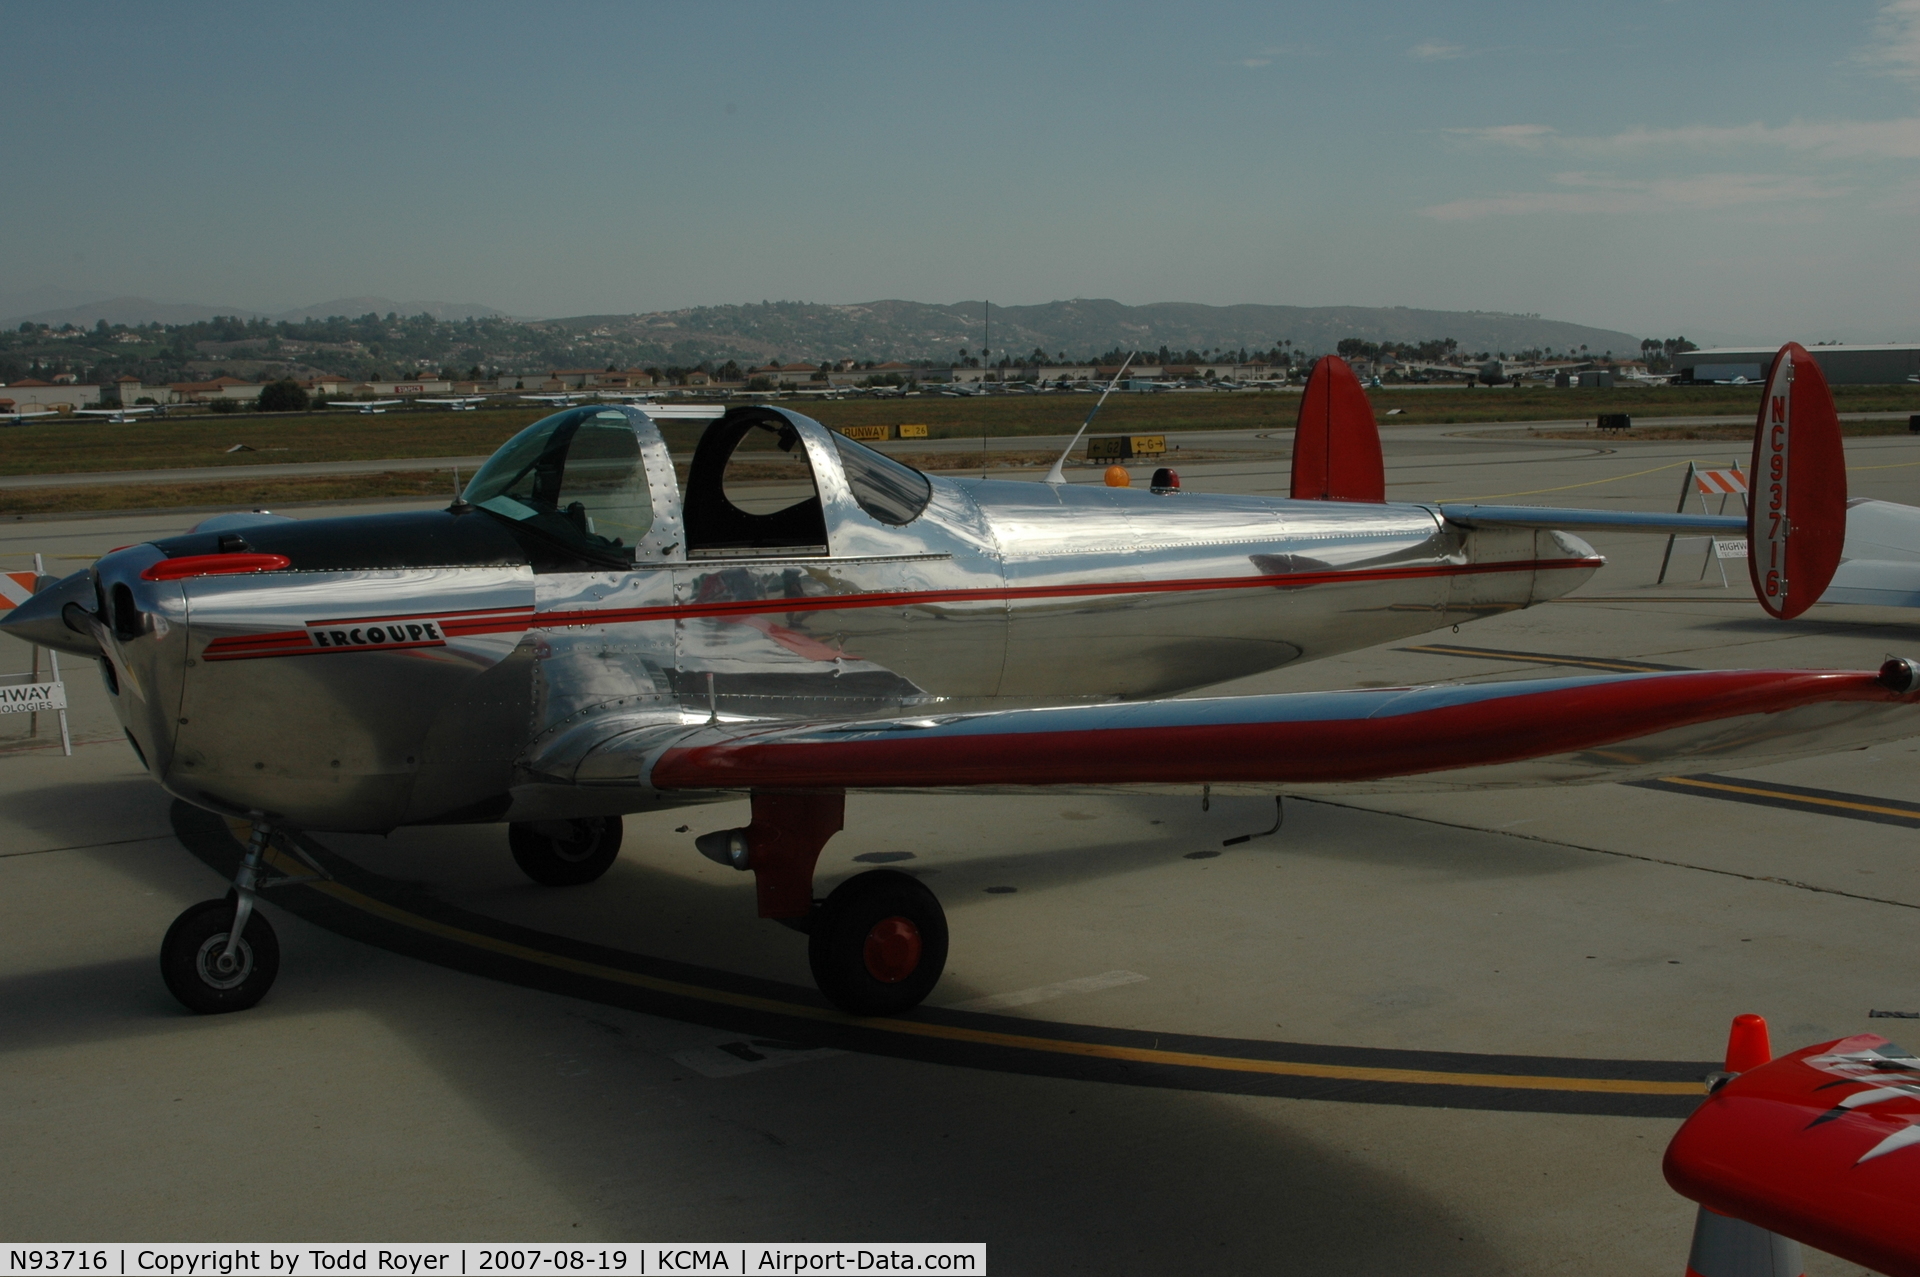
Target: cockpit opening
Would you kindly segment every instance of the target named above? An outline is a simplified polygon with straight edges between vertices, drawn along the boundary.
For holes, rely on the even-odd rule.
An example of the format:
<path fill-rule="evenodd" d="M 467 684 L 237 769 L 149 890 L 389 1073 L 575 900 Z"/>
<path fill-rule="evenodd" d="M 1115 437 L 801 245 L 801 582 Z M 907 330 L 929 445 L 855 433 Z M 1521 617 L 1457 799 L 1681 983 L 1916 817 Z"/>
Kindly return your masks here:
<path fill-rule="evenodd" d="M 635 547 L 651 528 L 654 517 L 647 475 L 629 408 L 586 407 L 563 411 L 534 423 L 504 444 L 466 486 L 464 500 L 593 561 L 626 567 L 634 563 Z"/>
<path fill-rule="evenodd" d="M 768 410 L 737 409 L 709 426 L 697 446 L 688 477 L 683 515 L 690 559 L 748 557 L 774 551 L 785 554 L 824 555 L 828 553 L 825 517 L 813 471 L 798 431 L 784 416 Z"/>

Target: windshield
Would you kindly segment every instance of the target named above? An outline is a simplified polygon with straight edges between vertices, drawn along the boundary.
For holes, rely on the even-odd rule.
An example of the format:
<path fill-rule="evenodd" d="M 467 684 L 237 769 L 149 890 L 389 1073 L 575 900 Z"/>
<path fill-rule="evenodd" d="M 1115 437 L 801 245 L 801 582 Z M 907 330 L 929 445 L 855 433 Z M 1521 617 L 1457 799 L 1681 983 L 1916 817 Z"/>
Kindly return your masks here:
<path fill-rule="evenodd" d="M 931 483 L 924 474 L 905 464 L 856 442 L 835 431 L 830 434 L 838 450 L 846 479 L 857 502 L 864 511 L 881 522 L 897 526 L 909 523 L 923 512 L 931 498 Z"/>
<path fill-rule="evenodd" d="M 469 483 L 463 495 L 468 502 L 591 555 L 632 563 L 634 548 L 652 526 L 653 514 L 646 472 L 630 410 L 600 407 L 570 409 L 536 422 L 503 445 Z"/>

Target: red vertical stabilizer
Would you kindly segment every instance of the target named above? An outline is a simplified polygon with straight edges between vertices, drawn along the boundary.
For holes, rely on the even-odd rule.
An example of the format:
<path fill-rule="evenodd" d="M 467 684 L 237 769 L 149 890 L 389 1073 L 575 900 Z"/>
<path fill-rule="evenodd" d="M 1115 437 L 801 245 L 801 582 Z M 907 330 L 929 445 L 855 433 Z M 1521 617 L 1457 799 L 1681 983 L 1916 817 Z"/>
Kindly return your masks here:
<path fill-rule="evenodd" d="M 1847 491 L 1844 452 L 1836 410 L 1822 370 L 1803 346 L 1790 342 L 1777 352 L 1768 376 L 1757 423 L 1750 482 L 1749 565 L 1753 586 L 1763 607 L 1777 618 L 1790 619 L 1802 613 L 1823 594 L 1837 569 L 1845 540 Z"/>
<path fill-rule="evenodd" d="M 1329 355 L 1318 359 L 1303 394 L 1297 422 L 1290 496 L 1297 499 L 1369 502 L 1384 502 L 1384 467 L 1377 427 L 1372 408 L 1355 374 L 1343 359 Z"/>

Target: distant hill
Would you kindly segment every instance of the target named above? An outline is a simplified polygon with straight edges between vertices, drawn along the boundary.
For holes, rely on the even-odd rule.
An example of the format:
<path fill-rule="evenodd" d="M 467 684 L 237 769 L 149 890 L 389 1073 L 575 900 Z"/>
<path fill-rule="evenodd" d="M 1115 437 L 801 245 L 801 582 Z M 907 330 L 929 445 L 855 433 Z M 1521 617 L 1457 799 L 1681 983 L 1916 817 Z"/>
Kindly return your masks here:
<path fill-rule="evenodd" d="M 230 315 L 248 319 L 261 317 L 261 312 L 235 307 L 220 307 L 189 303 L 164 303 L 141 297 L 124 296 L 86 302 L 16 316 L 0 321 L 9 327 L 23 321 L 46 324 L 55 328 L 69 323 L 79 327 L 91 327 L 103 318 L 108 324 L 142 325 L 155 322 L 172 325 L 199 322 L 220 315 Z"/>
<path fill-rule="evenodd" d="M 106 299 L 112 296 L 111 291 L 73 288 L 60 285 L 42 285 L 23 287 L 0 287 L 0 324 L 17 323 L 22 318 L 37 313 Z"/>
<path fill-rule="evenodd" d="M 109 324 L 142 325 L 157 322 L 170 325 L 194 323 L 220 316 L 293 322 L 337 316 L 356 317 L 366 314 L 414 316 L 425 312 L 442 321 L 476 318 L 507 318 L 506 312 L 476 303 L 453 303 L 437 301 L 397 301 L 380 295 L 342 298 L 271 314 L 243 307 L 161 302 L 142 297 L 124 296 L 72 303 L 0 318 L 0 325 L 13 326 L 21 322 L 43 323 L 55 328 L 68 324 L 90 328 L 103 317 Z"/>
<path fill-rule="evenodd" d="M 464 320 L 470 318 L 509 318 L 507 312 L 475 303 L 455 303 L 439 301 L 410 301 L 398 302 L 382 296 L 355 296 L 298 307 L 268 317 L 275 321 L 298 322 L 310 319 L 323 319 L 337 316 L 355 318 L 370 313 L 383 316 L 389 313 L 410 317 L 425 313 L 440 321 Z"/>
<path fill-rule="evenodd" d="M 991 307 L 992 354 L 1024 357 L 1037 348 L 1073 359 L 1113 349 L 1265 350 L 1284 340 L 1311 354 L 1331 351 L 1341 338 L 1407 342 L 1453 337 L 1465 351 L 1587 348 L 1593 352 L 1638 353 L 1638 339 L 1631 334 L 1528 315 L 1380 307 L 1213 306 L 1173 302 L 1131 306 L 1104 299 L 1079 299 L 1028 306 Z M 886 300 L 844 305 L 785 302 L 705 307 L 632 315 L 592 315 L 545 321 L 550 325 L 666 352 L 677 362 L 690 364 L 702 359 L 950 359 L 962 348 L 977 356 L 985 331 L 982 302 L 939 304 Z"/>

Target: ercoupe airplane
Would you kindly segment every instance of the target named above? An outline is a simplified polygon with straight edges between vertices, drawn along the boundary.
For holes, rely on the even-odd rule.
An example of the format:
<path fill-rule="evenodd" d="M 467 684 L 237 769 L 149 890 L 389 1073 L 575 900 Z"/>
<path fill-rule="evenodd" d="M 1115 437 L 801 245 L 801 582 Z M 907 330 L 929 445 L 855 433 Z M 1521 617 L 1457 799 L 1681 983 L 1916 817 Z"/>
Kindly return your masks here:
<path fill-rule="evenodd" d="M 421 398 L 414 401 L 418 405 L 446 406 L 450 411 L 469 411 L 476 410 L 478 405 L 485 402 L 486 396 L 477 395 L 440 398 Z"/>
<path fill-rule="evenodd" d="M 1303 394 L 1290 499 L 928 476 L 785 408 L 736 406 L 704 430 L 682 493 L 659 428 L 636 406 L 588 405 L 554 413 L 505 442 L 448 509 L 305 521 L 236 514 L 117 552 L 40 592 L 0 623 L 18 638 L 97 659 L 128 739 L 158 783 L 187 802 L 253 823 L 233 892 L 182 913 L 163 942 L 162 969 L 173 992 L 195 1011 L 234 1010 L 257 1002 L 277 972 L 277 941 L 254 905 L 273 843 L 298 858 L 297 832 L 374 831 L 421 823 L 507 822 L 514 859 L 536 882 L 580 885 L 604 873 L 620 845 L 622 815 L 750 794 L 752 823 L 698 838 L 703 854 L 756 876 L 759 913 L 808 934 L 810 966 L 824 996 L 851 1014 L 900 1013 L 927 997 L 944 968 L 949 936 L 941 905 L 917 879 L 887 869 L 859 874 L 817 902 L 813 870 L 852 790 L 1034 792 L 1033 787 L 1248 792 L 1352 782 L 1449 788 L 1608 780 L 1663 774 L 1691 758 L 1731 767 L 1830 751 L 1920 731 L 1920 665 L 1892 659 L 1878 672 L 1714 671 L 1192 699 L 1177 694 L 1561 597 L 1603 565 L 1569 527 L 1691 533 L 1722 528 L 1711 516 L 1388 503 L 1373 415 L 1351 370 L 1328 357 Z M 1778 356 L 1754 471 L 1774 478 L 1755 504 L 1753 571 L 1762 606 L 1791 617 L 1818 596 L 1837 559 L 1846 492 L 1837 421 L 1817 366 L 1795 345 Z M 775 511 L 751 509 L 728 467 L 789 467 L 805 496 Z"/>
<path fill-rule="evenodd" d="M 404 403 L 403 399 L 396 398 L 381 400 L 362 400 L 328 401 L 325 406 L 335 408 L 352 408 L 362 414 L 381 414 L 393 407 Z"/>

